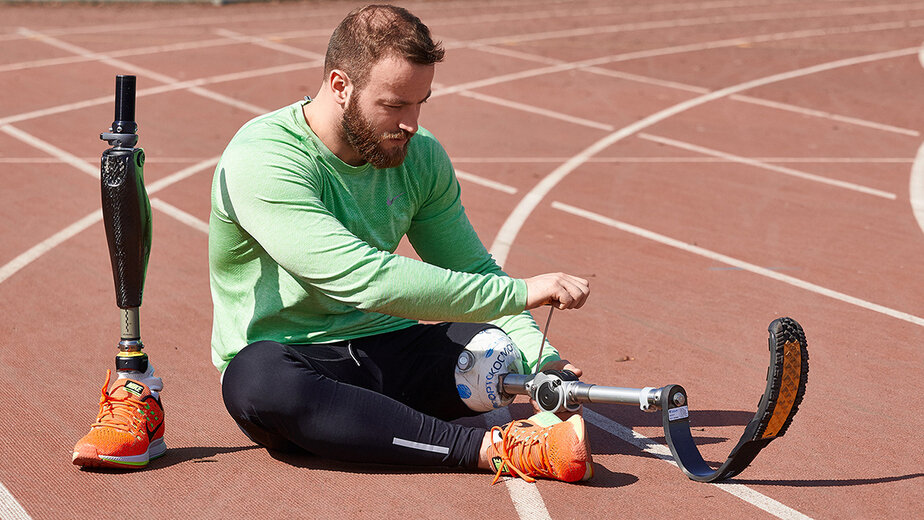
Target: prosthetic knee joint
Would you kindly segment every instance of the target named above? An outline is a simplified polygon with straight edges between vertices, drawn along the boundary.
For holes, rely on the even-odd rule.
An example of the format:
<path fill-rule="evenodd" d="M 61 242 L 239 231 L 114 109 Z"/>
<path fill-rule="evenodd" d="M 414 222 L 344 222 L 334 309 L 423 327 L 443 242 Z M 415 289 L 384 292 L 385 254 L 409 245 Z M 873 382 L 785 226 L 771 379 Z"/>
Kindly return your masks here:
<path fill-rule="evenodd" d="M 455 369 L 455 381 L 460 398 L 472 411 L 485 412 L 511 404 L 514 397 L 503 392 L 501 386 L 502 375 L 509 373 L 518 373 L 522 371 L 521 353 L 511 339 L 500 328 L 488 328 L 476 334 L 459 355 Z"/>

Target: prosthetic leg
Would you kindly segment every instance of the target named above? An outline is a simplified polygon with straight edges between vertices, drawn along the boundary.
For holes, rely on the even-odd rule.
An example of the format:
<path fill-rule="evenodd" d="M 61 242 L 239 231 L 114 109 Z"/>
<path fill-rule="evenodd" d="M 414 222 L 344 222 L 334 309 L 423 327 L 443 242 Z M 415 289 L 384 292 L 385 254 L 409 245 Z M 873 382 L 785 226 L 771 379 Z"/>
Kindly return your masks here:
<path fill-rule="evenodd" d="M 692 480 L 702 482 L 717 482 L 733 477 L 745 469 L 762 449 L 774 439 L 783 435 L 790 425 L 802 400 L 807 382 L 808 366 L 807 344 L 802 327 L 792 318 L 779 318 L 768 326 L 770 359 L 765 391 L 758 404 L 758 410 L 725 462 L 715 469 L 707 464 L 699 452 L 690 430 L 687 392 L 679 385 L 669 385 L 659 388 L 648 387 L 641 389 L 600 386 L 581 382 L 569 371 L 545 371 L 536 375 L 506 374 L 501 379 L 503 393 L 529 395 L 544 410 L 549 412 L 576 411 L 582 403 L 635 404 L 645 411 L 661 412 L 665 439 L 679 468 Z"/>
<path fill-rule="evenodd" d="M 140 332 L 140 310 L 152 235 L 151 207 L 143 182 L 144 151 L 136 146 L 138 139 L 135 117 L 135 76 L 120 76 L 116 77 L 115 116 L 111 128 L 99 137 L 112 146 L 103 152 L 101 163 L 101 186 L 103 219 L 107 237 L 116 295 L 121 318 L 121 336 L 115 361 L 118 377 L 114 385 L 109 389 L 111 371 L 107 371 L 107 380 L 102 388 L 99 414 L 89 433 L 75 445 L 72 460 L 78 466 L 131 468 L 145 466 L 150 460 L 165 453 L 166 446 L 163 440 L 164 416 L 159 394 L 162 387 L 161 379 L 153 376 L 153 370 L 143 349 Z"/>
<path fill-rule="evenodd" d="M 148 368 L 148 356 L 144 353 L 140 335 L 140 309 L 146 272 L 151 246 L 152 230 L 151 207 L 143 182 L 144 150 L 133 147 L 138 143 L 137 125 L 134 120 L 135 104 L 135 76 L 118 76 L 116 83 L 115 116 L 110 132 L 102 133 L 100 137 L 112 146 L 101 155 L 101 174 L 102 212 L 108 243 L 116 294 L 116 302 L 121 312 L 121 338 L 115 364 L 119 372 L 146 372 Z"/>

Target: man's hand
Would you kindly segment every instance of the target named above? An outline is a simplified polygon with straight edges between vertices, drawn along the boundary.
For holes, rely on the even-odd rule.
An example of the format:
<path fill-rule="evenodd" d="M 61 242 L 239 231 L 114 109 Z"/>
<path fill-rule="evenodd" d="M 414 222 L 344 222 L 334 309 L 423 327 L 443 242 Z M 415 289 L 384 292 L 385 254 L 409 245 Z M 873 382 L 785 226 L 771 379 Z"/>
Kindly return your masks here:
<path fill-rule="evenodd" d="M 548 304 L 552 305 L 562 310 L 580 308 L 585 302 L 590 292 L 588 280 L 563 273 L 549 273 L 526 279 L 527 289 L 527 297 L 526 310 L 533 309 Z"/>

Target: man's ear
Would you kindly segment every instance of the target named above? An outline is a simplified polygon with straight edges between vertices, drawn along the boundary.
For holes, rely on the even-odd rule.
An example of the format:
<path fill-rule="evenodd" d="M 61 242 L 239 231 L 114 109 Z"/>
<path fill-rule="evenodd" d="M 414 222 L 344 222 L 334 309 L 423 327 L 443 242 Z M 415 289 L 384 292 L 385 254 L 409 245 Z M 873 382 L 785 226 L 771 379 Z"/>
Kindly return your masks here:
<path fill-rule="evenodd" d="M 339 69 L 335 69 L 330 72 L 328 79 L 328 84 L 336 102 L 342 107 L 345 106 L 352 94 L 354 86 L 348 75 L 343 71 Z"/>

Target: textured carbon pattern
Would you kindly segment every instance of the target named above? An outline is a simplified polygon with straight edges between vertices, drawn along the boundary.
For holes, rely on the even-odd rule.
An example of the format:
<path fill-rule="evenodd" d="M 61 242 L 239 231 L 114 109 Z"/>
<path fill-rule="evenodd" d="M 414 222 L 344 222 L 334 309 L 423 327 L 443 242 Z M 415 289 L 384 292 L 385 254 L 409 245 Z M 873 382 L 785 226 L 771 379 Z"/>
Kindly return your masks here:
<path fill-rule="evenodd" d="M 143 182 L 143 150 L 108 149 L 103 154 L 101 162 L 101 178 L 102 210 L 109 249 L 115 288 L 117 305 L 123 309 L 141 306 L 146 270 L 150 253 L 152 228 L 150 203 Z"/>
<path fill-rule="evenodd" d="M 760 425 L 754 433 L 754 439 L 763 438 L 769 424 L 775 423 L 773 429 L 766 437 L 779 437 L 785 433 L 792 421 L 804 396 L 809 368 L 807 345 L 803 329 L 794 319 L 785 317 L 773 321 L 768 328 L 771 359 L 767 377 L 767 389 L 759 404 Z"/>

